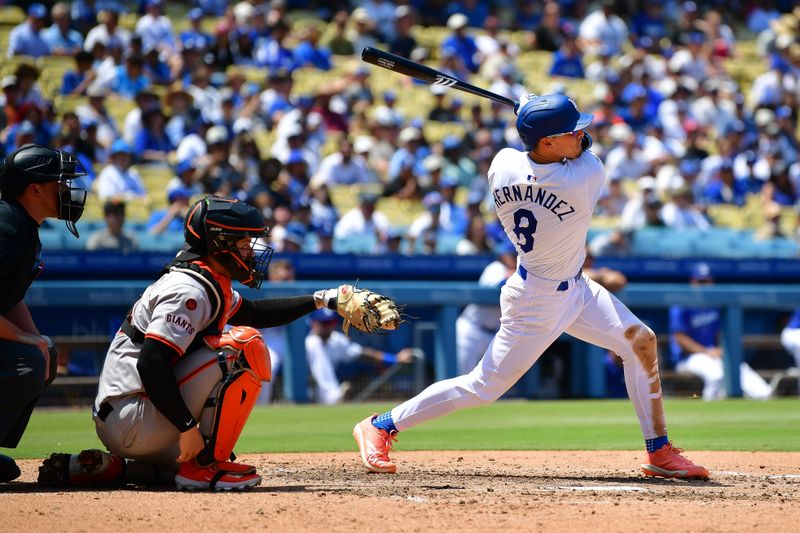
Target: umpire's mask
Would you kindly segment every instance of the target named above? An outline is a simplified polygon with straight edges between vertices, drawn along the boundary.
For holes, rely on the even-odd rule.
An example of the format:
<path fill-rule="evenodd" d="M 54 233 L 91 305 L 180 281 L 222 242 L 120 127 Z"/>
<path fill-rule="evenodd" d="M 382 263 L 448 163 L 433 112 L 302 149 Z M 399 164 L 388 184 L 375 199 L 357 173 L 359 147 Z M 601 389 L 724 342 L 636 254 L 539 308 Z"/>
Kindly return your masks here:
<path fill-rule="evenodd" d="M 9 154 L 2 163 L 0 170 L 0 189 L 7 190 L 22 189 L 31 183 L 41 183 L 55 181 L 59 183 L 58 193 L 59 207 L 57 218 L 65 221 L 69 231 L 77 238 L 79 234 L 75 224 L 83 213 L 88 192 L 79 178 L 87 174 L 80 161 L 71 153 L 42 145 L 28 144 Z"/>

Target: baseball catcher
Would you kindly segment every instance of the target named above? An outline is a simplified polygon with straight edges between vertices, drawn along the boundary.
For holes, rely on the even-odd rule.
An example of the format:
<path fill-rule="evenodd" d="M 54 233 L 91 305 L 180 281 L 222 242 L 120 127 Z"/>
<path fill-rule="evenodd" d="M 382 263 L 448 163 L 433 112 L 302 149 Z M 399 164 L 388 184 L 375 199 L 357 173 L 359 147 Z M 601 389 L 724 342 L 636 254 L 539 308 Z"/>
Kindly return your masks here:
<path fill-rule="evenodd" d="M 259 288 L 273 251 L 265 242 L 269 232 L 259 211 L 243 202 L 211 196 L 194 203 L 184 222 L 185 245 L 156 281 L 147 288 L 131 308 L 109 348 L 101 375 L 93 412 L 97 434 L 110 453 L 89 449 L 77 454 L 53 453 L 39 468 L 39 484 L 50 486 L 138 483 L 152 484 L 175 483 L 179 489 L 239 490 L 258 485 L 262 481 L 255 468 L 235 461 L 233 450 L 264 382 L 271 379 L 270 353 L 257 329 L 283 325 L 321 308 L 337 309 L 351 325 L 367 332 L 395 328 L 402 321 L 394 303 L 379 294 L 345 285 L 304 296 L 247 300 L 231 287 L 232 279 L 252 288 Z M 227 323 L 234 327 L 223 333 Z"/>

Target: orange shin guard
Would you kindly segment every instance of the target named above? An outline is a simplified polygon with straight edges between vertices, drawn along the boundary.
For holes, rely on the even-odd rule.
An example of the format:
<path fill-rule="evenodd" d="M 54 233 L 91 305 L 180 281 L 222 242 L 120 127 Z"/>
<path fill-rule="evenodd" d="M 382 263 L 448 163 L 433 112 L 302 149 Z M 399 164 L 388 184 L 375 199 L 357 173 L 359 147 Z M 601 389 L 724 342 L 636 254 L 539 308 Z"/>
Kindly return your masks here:
<path fill-rule="evenodd" d="M 242 370 L 230 376 L 221 384 L 217 398 L 215 414 L 208 447 L 213 450 L 214 461 L 220 462 L 229 460 L 234 447 L 257 400 L 261 387 L 261 380 L 248 370 Z"/>

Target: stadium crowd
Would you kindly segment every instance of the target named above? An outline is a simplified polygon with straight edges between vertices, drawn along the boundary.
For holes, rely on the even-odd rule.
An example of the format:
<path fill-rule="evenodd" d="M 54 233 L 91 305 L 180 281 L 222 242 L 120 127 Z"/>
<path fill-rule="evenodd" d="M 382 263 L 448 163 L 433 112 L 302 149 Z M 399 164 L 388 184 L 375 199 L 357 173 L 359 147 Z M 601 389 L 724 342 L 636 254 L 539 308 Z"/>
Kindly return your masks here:
<path fill-rule="evenodd" d="M 89 248 L 137 249 L 141 240 L 181 234 L 181 221 L 193 196 L 210 193 L 237 197 L 258 206 L 272 227 L 272 243 L 278 252 L 492 253 L 505 238 L 494 216 L 485 176 L 493 155 L 504 146 L 520 147 L 512 109 L 366 66 L 358 60 L 362 48 L 375 45 L 418 61 L 427 61 L 448 73 L 514 99 L 528 92 L 566 92 L 595 114 L 593 150 L 606 162 L 607 186 L 596 215 L 614 230 L 601 232 L 589 243 L 595 256 L 631 254 L 632 237 L 640 228 L 661 227 L 705 231 L 717 224 L 739 227 L 746 208 L 759 212 L 754 234 L 761 239 L 800 238 L 800 139 L 797 132 L 800 95 L 800 9 L 787 0 L 714 2 L 662 0 L 540 1 L 347 1 L 196 2 L 188 5 L 152 0 L 137 3 L 80 1 L 27 5 L 25 20 L 9 29 L 1 82 L 0 155 L 32 141 L 75 152 L 88 172 L 87 183 L 108 224 L 86 241 Z M 149 219 L 125 231 L 125 206 L 145 205 Z M 43 84 L 54 55 L 72 63 L 56 83 Z M 169 171 L 170 180 L 149 185 L 142 177 L 150 167 Z"/>

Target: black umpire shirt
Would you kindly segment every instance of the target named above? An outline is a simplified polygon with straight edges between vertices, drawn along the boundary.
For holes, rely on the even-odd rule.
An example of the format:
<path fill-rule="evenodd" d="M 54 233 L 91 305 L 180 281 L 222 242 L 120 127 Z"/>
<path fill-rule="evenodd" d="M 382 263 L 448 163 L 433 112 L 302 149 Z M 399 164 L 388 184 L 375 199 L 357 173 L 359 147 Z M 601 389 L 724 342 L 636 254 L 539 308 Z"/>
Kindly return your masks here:
<path fill-rule="evenodd" d="M 41 250 L 41 244 L 38 232 L 39 227 L 37 223 L 18 202 L 11 199 L 1 199 L 0 204 L 0 314 L 4 315 L 19 302 L 23 299 L 29 287 L 39 274 L 44 266 L 40 258 Z"/>

